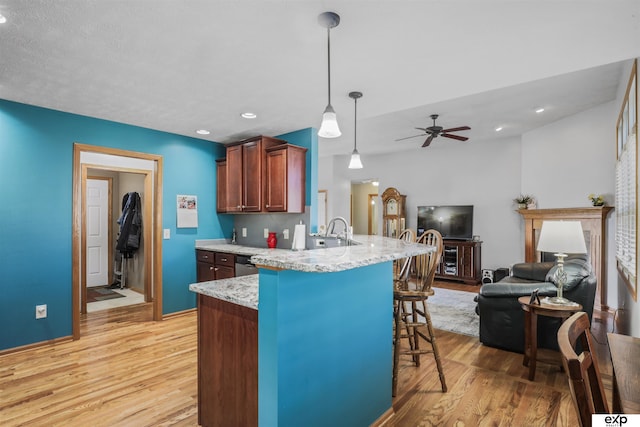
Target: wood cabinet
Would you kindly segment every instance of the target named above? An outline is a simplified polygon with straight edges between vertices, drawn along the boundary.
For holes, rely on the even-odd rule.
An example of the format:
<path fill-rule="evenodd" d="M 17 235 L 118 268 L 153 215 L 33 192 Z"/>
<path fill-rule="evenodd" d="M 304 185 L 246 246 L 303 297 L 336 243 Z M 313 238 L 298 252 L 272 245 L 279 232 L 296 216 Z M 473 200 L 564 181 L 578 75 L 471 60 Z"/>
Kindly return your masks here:
<path fill-rule="evenodd" d="M 227 212 L 227 164 L 226 159 L 217 159 L 216 162 L 216 170 L 217 192 L 216 209 L 218 213 L 223 213 Z"/>
<path fill-rule="evenodd" d="M 306 148 L 288 144 L 285 144 L 266 149 L 265 202 L 265 210 L 269 212 L 280 212 L 303 213 L 305 206 L 305 178 Z"/>
<path fill-rule="evenodd" d="M 285 144 L 285 141 L 263 136 L 261 136 L 228 145 L 226 151 L 226 212 L 258 212 L 263 211 L 264 181 L 266 149 L 278 145 Z"/>
<path fill-rule="evenodd" d="M 204 295 L 198 294 L 198 424 L 205 427 L 216 426 L 258 426 L 258 311 L 252 309 Z"/>
<path fill-rule="evenodd" d="M 382 195 L 382 200 L 383 236 L 386 237 L 397 238 L 406 226 L 406 196 L 400 194 L 398 190 L 392 187 L 385 189 Z"/>
<path fill-rule="evenodd" d="M 436 273 L 436 278 L 462 281 L 468 284 L 475 285 L 481 282 L 481 241 L 443 240 L 443 252 L 441 260 Z"/>
<path fill-rule="evenodd" d="M 205 250 L 196 250 L 197 282 L 208 281 L 235 277 L 235 255 L 228 253 L 207 251 Z"/>

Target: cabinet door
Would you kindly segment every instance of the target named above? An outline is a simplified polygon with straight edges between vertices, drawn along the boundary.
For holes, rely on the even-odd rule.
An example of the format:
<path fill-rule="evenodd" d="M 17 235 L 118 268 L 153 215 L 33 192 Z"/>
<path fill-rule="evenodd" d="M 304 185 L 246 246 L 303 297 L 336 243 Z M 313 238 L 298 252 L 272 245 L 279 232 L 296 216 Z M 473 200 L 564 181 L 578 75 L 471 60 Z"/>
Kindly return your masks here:
<path fill-rule="evenodd" d="M 257 212 L 261 211 L 262 203 L 262 168 L 261 159 L 262 153 L 260 141 L 251 141 L 242 145 L 243 181 L 243 211 L 248 212 Z"/>
<path fill-rule="evenodd" d="M 268 152 L 266 158 L 266 191 L 265 210 L 272 212 L 287 212 L 287 149 L 281 149 Z"/>
<path fill-rule="evenodd" d="M 206 262 L 198 261 L 197 264 L 197 282 L 211 281 L 216 279 L 216 273 L 214 265 Z"/>
<path fill-rule="evenodd" d="M 222 279 L 231 278 L 235 277 L 235 270 L 233 267 L 223 266 L 216 266 L 215 271 L 215 279 L 217 280 Z"/>
<path fill-rule="evenodd" d="M 237 145 L 235 146 L 227 147 L 226 182 L 226 212 L 242 212 L 243 198 L 243 154 L 242 145 Z"/>
<path fill-rule="evenodd" d="M 216 162 L 217 172 L 216 170 L 217 190 L 217 212 L 222 213 L 227 212 L 227 165 L 226 160 L 220 160 Z"/>

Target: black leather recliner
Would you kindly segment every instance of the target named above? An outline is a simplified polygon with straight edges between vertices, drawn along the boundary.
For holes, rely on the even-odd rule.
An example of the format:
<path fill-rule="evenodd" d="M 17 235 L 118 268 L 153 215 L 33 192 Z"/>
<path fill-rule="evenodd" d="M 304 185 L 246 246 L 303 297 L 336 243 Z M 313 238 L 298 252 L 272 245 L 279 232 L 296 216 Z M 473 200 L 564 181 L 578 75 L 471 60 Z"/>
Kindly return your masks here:
<path fill-rule="evenodd" d="M 541 297 L 556 295 L 557 289 L 553 277 L 557 268 L 553 262 L 525 263 L 515 264 L 512 269 L 512 275 L 496 283 L 482 284 L 477 300 L 476 312 L 480 317 L 479 321 L 480 325 L 479 338 L 484 345 L 521 353 L 524 351 L 524 312 L 518 302 L 519 297 L 529 295 L 537 288 Z M 565 259 L 564 269 L 567 275 L 567 282 L 563 289 L 564 297 L 582 305 L 591 322 L 596 289 L 596 279 L 586 255 L 571 255 Z M 538 316 L 538 347 L 558 350 L 557 331 L 561 323 L 561 319 Z"/>

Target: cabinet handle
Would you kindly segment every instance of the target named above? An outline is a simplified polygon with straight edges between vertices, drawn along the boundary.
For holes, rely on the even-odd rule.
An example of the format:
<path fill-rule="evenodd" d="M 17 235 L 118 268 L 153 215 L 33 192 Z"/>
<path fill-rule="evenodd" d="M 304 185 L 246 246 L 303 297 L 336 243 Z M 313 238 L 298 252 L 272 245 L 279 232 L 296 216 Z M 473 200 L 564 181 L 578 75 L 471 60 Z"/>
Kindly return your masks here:
<path fill-rule="evenodd" d="M 240 204 L 239 206 L 238 204 L 237 209 L 241 209 L 242 208 Z"/>
<path fill-rule="evenodd" d="M 218 271 L 220 269 L 216 267 L 215 269 L 214 267 L 214 271 Z"/>
<path fill-rule="evenodd" d="M 214 269 L 214 267 L 209 267 L 210 271 Z"/>
<path fill-rule="evenodd" d="M 268 208 L 271 206 L 268 204 L 266 204 L 265 207 Z"/>
<path fill-rule="evenodd" d="M 245 209 L 246 207 L 246 205 L 242 205 L 242 209 Z"/>
<path fill-rule="evenodd" d="M 203 255 L 204 260 L 205 259 L 208 259 L 208 256 L 207 255 Z"/>
<path fill-rule="evenodd" d="M 227 258 L 221 258 L 222 263 L 223 262 L 226 262 L 227 260 Z"/>

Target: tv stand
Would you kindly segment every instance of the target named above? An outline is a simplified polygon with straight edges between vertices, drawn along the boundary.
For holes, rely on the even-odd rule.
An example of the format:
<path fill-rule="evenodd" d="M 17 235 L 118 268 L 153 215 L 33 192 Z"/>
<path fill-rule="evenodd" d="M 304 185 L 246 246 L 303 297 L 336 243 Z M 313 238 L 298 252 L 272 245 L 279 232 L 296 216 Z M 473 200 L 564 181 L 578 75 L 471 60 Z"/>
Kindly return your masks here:
<path fill-rule="evenodd" d="M 470 285 L 478 285 L 481 281 L 481 241 L 461 240 L 443 240 L 443 251 L 440 263 L 436 272 L 436 279 L 440 279 L 460 281 Z"/>

